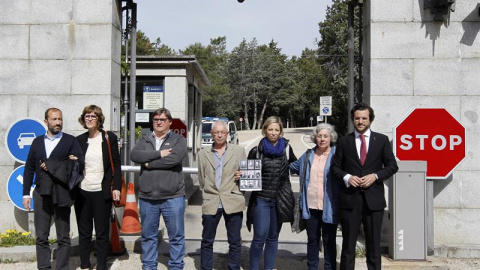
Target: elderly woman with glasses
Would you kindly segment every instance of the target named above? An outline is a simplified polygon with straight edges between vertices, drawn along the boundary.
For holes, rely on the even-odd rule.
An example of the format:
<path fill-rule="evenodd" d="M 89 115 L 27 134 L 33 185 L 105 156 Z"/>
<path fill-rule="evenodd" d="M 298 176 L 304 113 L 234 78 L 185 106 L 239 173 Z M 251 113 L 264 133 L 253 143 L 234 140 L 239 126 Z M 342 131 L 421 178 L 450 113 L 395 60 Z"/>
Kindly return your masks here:
<path fill-rule="evenodd" d="M 112 199 L 116 201 L 120 200 L 121 178 L 121 164 L 118 146 L 117 137 L 114 133 L 103 130 L 103 126 L 105 119 L 101 108 L 95 105 L 86 106 L 78 119 L 79 123 L 88 131 L 78 136 L 77 138 L 85 155 L 85 164 L 84 179 L 81 183 L 78 189 L 75 204 L 75 209 L 79 234 L 79 246 L 80 253 L 81 269 L 91 269 L 90 258 L 90 251 L 92 236 L 93 224 L 95 225 L 96 241 L 97 266 L 96 269 L 107 269 L 107 259 L 109 244 L 110 213 L 112 205 Z M 114 168 L 112 169 L 109 151 L 111 151 L 113 164 Z M 111 189 L 113 183 L 113 193 Z M 107 143 L 107 134 L 109 143 Z M 114 170 L 115 174 L 111 175 Z"/>
<path fill-rule="evenodd" d="M 294 224 L 304 223 L 307 233 L 307 263 L 308 269 L 319 269 L 319 252 L 320 236 L 323 240 L 324 250 L 324 269 L 336 269 L 336 233 L 339 220 L 338 204 L 339 188 L 331 173 L 330 168 L 331 161 L 335 151 L 334 145 L 338 137 L 333 126 L 325 123 L 317 125 L 311 135 L 311 140 L 316 145 L 312 149 L 308 149 L 297 161 L 290 164 L 290 169 L 292 173 L 299 175 L 300 185 L 300 215 L 294 216 L 304 220 L 296 220 Z M 301 231 L 304 228 L 296 228 L 297 232 Z"/>

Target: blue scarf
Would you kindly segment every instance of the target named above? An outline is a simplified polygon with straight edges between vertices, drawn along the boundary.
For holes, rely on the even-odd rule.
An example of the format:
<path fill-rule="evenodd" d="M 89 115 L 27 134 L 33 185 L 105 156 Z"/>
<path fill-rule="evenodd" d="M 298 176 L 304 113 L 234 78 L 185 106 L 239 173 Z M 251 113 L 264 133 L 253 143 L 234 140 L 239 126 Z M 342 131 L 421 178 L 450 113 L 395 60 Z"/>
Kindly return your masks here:
<path fill-rule="evenodd" d="M 263 143 L 263 147 L 264 149 L 263 151 L 265 156 L 270 157 L 278 157 L 283 155 L 286 144 L 286 142 L 284 138 L 279 138 L 279 139 L 275 145 L 273 145 L 265 138 L 262 139 Z"/>

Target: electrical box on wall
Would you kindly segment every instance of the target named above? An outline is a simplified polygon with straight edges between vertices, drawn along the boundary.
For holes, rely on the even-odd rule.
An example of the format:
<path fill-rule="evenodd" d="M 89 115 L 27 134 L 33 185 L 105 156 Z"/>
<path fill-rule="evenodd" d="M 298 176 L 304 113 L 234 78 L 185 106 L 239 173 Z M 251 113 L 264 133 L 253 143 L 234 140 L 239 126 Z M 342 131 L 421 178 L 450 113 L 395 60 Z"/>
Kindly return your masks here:
<path fill-rule="evenodd" d="M 455 4 L 456 0 L 425 0 L 424 3 L 424 9 L 429 9 L 431 14 L 433 15 L 435 21 L 444 21 L 446 17 L 447 18 L 449 17 L 450 11 L 453 12 L 455 11 Z"/>

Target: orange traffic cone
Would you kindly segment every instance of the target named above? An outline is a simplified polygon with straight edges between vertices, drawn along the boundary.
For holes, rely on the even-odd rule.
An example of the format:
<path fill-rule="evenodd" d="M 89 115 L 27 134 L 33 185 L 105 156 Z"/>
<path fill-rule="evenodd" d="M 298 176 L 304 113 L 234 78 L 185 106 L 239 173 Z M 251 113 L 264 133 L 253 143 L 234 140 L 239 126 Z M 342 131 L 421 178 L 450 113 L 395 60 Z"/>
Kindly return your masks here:
<path fill-rule="evenodd" d="M 129 183 L 127 191 L 126 205 L 124 211 L 121 228 L 120 232 L 124 234 L 136 234 L 141 232 L 141 229 L 135 196 L 133 183 Z"/>
<path fill-rule="evenodd" d="M 126 249 L 123 248 L 120 241 L 117 223 L 117 219 L 116 216 L 115 211 L 112 207 L 111 222 L 111 254 L 117 256 L 121 255 L 125 253 Z"/>

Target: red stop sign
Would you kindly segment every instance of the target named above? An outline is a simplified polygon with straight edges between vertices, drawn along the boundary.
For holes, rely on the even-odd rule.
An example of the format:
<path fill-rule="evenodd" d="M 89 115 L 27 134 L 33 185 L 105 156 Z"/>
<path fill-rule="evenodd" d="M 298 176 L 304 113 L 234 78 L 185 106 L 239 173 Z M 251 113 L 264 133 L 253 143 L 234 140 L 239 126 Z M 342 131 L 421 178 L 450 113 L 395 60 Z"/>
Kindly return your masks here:
<path fill-rule="evenodd" d="M 449 112 L 442 108 L 417 108 L 412 110 L 401 123 L 397 125 L 394 130 L 394 150 L 396 157 L 400 160 L 420 160 L 427 161 L 427 178 L 432 179 L 444 179 L 448 177 L 454 169 L 466 156 L 466 144 L 465 146 L 466 131 L 462 124 L 457 121 Z"/>
<path fill-rule="evenodd" d="M 183 122 L 183 121 L 178 118 L 173 118 L 172 121 L 172 125 L 171 123 L 170 129 L 174 132 L 183 136 L 186 138 L 187 138 L 187 127 Z"/>

